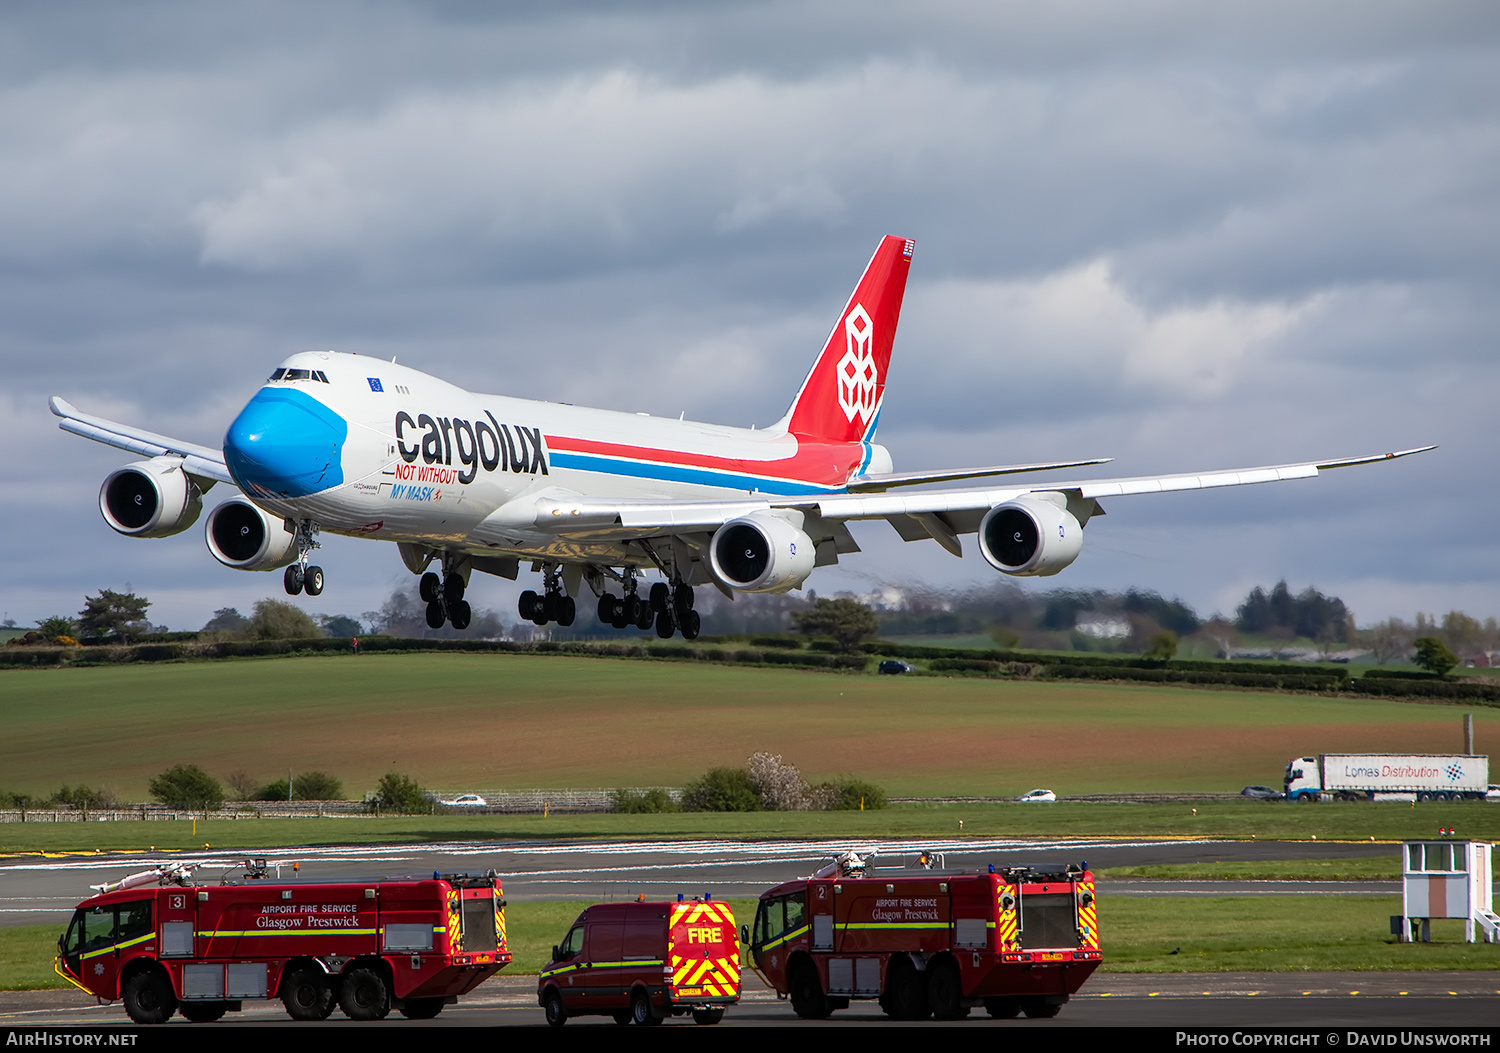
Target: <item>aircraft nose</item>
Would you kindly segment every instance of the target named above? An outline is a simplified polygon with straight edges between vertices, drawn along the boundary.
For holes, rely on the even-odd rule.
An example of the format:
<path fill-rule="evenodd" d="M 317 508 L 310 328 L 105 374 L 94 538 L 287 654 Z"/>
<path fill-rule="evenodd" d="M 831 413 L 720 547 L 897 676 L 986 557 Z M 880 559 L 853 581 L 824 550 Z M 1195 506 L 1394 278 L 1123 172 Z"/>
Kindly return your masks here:
<path fill-rule="evenodd" d="M 273 497 L 297 497 L 319 492 L 342 483 L 341 449 L 348 432 L 347 422 L 330 408 L 303 392 L 287 388 L 264 388 L 247 404 L 228 429 L 224 444 L 225 461 L 233 478 L 247 493 Z"/>

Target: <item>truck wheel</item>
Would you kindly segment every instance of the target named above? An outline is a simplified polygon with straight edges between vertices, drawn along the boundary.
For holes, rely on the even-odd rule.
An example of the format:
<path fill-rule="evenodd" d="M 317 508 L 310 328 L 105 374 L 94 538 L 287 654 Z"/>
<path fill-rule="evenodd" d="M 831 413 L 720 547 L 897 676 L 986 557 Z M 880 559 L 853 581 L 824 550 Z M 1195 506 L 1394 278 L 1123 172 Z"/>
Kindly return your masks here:
<path fill-rule="evenodd" d="M 719 1023 L 724 1014 L 724 1008 L 709 1008 L 705 1009 L 696 1009 L 691 1012 L 695 1024 L 704 1025 L 713 1025 Z"/>
<path fill-rule="evenodd" d="M 177 1000 L 167 979 L 156 970 L 147 970 L 135 974 L 126 983 L 122 996 L 126 1012 L 135 1023 L 144 1025 L 165 1023 L 177 1008 Z"/>
<path fill-rule="evenodd" d="M 888 1001 L 890 1014 L 897 1019 L 910 1020 L 924 1020 L 932 1013 L 927 1000 L 927 990 L 923 978 L 911 964 L 909 960 L 903 957 L 892 968 L 888 982 L 889 990 Z"/>
<path fill-rule="evenodd" d="M 662 1023 L 662 1018 L 656 1015 L 645 992 L 638 992 L 632 997 L 631 1010 L 632 1023 L 641 1026 L 655 1026 Z"/>
<path fill-rule="evenodd" d="M 795 1014 L 804 1019 L 826 1019 L 832 1011 L 829 1001 L 823 991 L 816 968 L 809 964 L 803 963 L 793 975 L 790 984 L 790 1001 Z"/>
<path fill-rule="evenodd" d="M 632 1024 L 632 1012 L 629 1010 L 620 1010 L 612 1013 L 612 1018 L 615 1024 L 622 1026 Z"/>
<path fill-rule="evenodd" d="M 387 986 L 382 976 L 370 968 L 357 968 L 348 974 L 341 991 L 339 1005 L 347 1017 L 357 1020 L 382 1020 L 388 1014 L 390 1007 Z"/>
<path fill-rule="evenodd" d="M 940 964 L 929 970 L 927 991 L 928 1001 L 934 1016 L 941 1020 L 961 1019 L 968 1016 L 969 1011 L 962 1003 L 962 985 L 959 970 L 956 964 L 950 961 Z"/>
<path fill-rule="evenodd" d="M 1028 1018 L 1052 1018 L 1057 1016 L 1061 1008 L 1061 1004 L 1049 1002 L 1042 998 L 1029 998 L 1023 1001 L 1022 1009 Z"/>
<path fill-rule="evenodd" d="M 407 1019 L 422 1020 L 435 1018 L 442 1010 L 446 1002 L 440 997 L 406 999 L 399 1010 Z"/>
<path fill-rule="evenodd" d="M 325 1019 L 331 1014 L 334 1002 L 332 989 L 324 975 L 316 969 L 304 968 L 293 972 L 282 983 L 282 1001 L 287 1014 L 293 1019 L 303 1021 L 316 1021 Z"/>
<path fill-rule="evenodd" d="M 550 1027 L 562 1027 L 569 1017 L 564 1008 L 559 994 L 555 989 L 547 993 L 543 1004 L 546 1021 Z"/>
<path fill-rule="evenodd" d="M 984 1000 L 984 1004 L 987 1012 L 992 1018 L 1003 1019 L 1013 1019 L 1019 1015 L 1021 1008 L 1020 1000 L 1011 998 L 992 998 Z"/>
<path fill-rule="evenodd" d="M 222 1002 L 185 1002 L 180 1004 L 179 1009 L 182 1016 L 190 1022 L 199 1023 L 208 1023 L 216 1021 L 223 1017 L 227 1011 L 227 1005 Z"/>

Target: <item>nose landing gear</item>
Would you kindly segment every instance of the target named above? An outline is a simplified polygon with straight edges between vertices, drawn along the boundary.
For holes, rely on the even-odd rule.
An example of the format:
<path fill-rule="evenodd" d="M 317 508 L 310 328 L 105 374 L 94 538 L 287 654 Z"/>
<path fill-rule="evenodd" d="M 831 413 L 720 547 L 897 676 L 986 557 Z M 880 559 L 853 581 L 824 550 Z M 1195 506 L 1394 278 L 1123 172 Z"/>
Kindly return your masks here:
<path fill-rule="evenodd" d="M 298 551 L 297 561 L 285 568 L 283 581 L 285 593 L 294 596 L 306 591 L 309 596 L 319 596 L 324 589 L 324 572 L 320 567 L 307 565 L 311 551 L 322 546 L 315 540 L 319 528 L 307 519 L 298 524 L 296 532 Z"/>

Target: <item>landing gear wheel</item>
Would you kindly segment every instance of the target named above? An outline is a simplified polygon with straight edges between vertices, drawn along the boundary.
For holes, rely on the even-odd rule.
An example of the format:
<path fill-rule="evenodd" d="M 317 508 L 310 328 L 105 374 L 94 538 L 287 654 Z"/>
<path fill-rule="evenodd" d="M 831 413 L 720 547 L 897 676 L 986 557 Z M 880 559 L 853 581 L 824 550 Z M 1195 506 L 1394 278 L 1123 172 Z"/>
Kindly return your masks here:
<path fill-rule="evenodd" d="M 792 1007 L 797 1016 L 804 1019 L 825 1019 L 831 1014 L 832 1010 L 829 1000 L 823 991 L 816 968 L 807 964 L 800 966 L 791 978 L 790 989 L 790 998 Z"/>
<path fill-rule="evenodd" d="M 333 1007 L 332 990 L 323 974 L 313 969 L 304 968 L 293 972 L 282 984 L 282 1000 L 285 1010 L 292 1019 L 303 1021 L 316 1021 L 325 1019 L 331 1014 Z"/>
<path fill-rule="evenodd" d="M 639 617 L 635 623 L 635 627 L 642 631 L 647 631 L 651 629 L 655 620 L 658 616 L 657 612 L 654 612 L 648 602 L 641 603 L 641 609 Z"/>
<path fill-rule="evenodd" d="M 984 1001 L 986 1011 L 992 1018 L 1003 1019 L 1012 1019 L 1019 1015 L 1021 1008 L 1020 1000 L 1012 998 L 991 998 Z"/>
<path fill-rule="evenodd" d="M 441 629 L 446 622 L 447 614 L 441 601 L 435 599 L 427 604 L 426 611 L 426 621 L 428 626 L 433 629 Z"/>
<path fill-rule="evenodd" d="M 639 1026 L 655 1026 L 662 1023 L 662 1018 L 656 1015 L 645 992 L 638 992 L 632 997 L 631 1010 L 632 1022 Z"/>
<path fill-rule="evenodd" d="M 678 584 L 673 591 L 673 606 L 680 614 L 694 609 L 695 601 L 693 588 L 685 584 Z"/>
<path fill-rule="evenodd" d="M 665 610 L 656 615 L 656 634 L 663 639 L 667 639 L 673 636 L 676 629 L 671 611 Z"/>
<path fill-rule="evenodd" d="M 543 598 L 541 613 L 542 623 L 558 620 L 560 598 L 557 593 L 549 593 Z"/>
<path fill-rule="evenodd" d="M 1058 1015 L 1062 1004 L 1050 1002 L 1043 998 L 1027 998 L 1022 1005 L 1022 1009 L 1028 1018 L 1052 1018 Z"/>
<path fill-rule="evenodd" d="M 443 583 L 443 593 L 445 598 L 455 603 L 463 599 L 466 589 L 465 581 L 461 575 L 454 573 L 447 576 Z"/>
<path fill-rule="evenodd" d="M 623 604 L 623 619 L 627 625 L 636 623 L 640 620 L 642 603 L 638 595 L 632 593 L 624 597 Z"/>
<path fill-rule="evenodd" d="M 656 613 L 666 609 L 670 598 L 670 588 L 666 582 L 656 582 L 651 587 L 649 595 L 650 608 Z"/>
<path fill-rule="evenodd" d="M 599 596 L 596 612 L 597 619 L 603 624 L 613 624 L 615 617 L 617 601 L 613 594 L 605 593 Z"/>
<path fill-rule="evenodd" d="M 700 635 L 701 625 L 700 615 L 694 610 L 689 610 L 682 617 L 681 630 L 684 640 L 695 640 Z"/>
<path fill-rule="evenodd" d="M 407 1019 L 422 1020 L 435 1018 L 442 1010 L 445 1004 L 444 998 L 439 997 L 408 999 L 404 1001 L 400 1011 Z"/>
<path fill-rule="evenodd" d="M 455 630 L 466 630 L 470 624 L 472 614 L 470 604 L 466 601 L 458 601 L 448 612 L 448 616 Z"/>
<path fill-rule="evenodd" d="M 135 973 L 126 983 L 122 994 L 125 1010 L 134 1023 L 145 1025 L 165 1023 L 177 1008 L 177 1000 L 166 977 L 153 969 Z"/>
<path fill-rule="evenodd" d="M 441 589 L 440 580 L 437 574 L 429 572 L 422 575 L 419 584 L 419 596 L 424 603 L 430 603 L 439 598 Z"/>
<path fill-rule="evenodd" d="M 713 1025 L 719 1023 L 724 1014 L 724 1008 L 716 1008 L 696 1009 L 692 1010 L 692 1017 L 695 1023 L 701 1025 Z"/>
<path fill-rule="evenodd" d="M 962 985 L 958 967 L 952 961 L 946 961 L 928 970 L 927 999 L 935 1018 L 942 1020 L 954 1020 L 968 1016 L 970 1010 L 962 1004 Z"/>
<path fill-rule="evenodd" d="M 179 1011 L 184 1018 L 191 1022 L 198 1023 L 208 1023 L 217 1021 L 224 1016 L 228 1008 L 225 1002 L 183 1002 L 179 1007 Z"/>
<path fill-rule="evenodd" d="M 298 564 L 292 564 L 285 569 L 283 578 L 285 592 L 289 595 L 295 596 L 301 594 L 303 587 L 303 576 L 301 568 Z"/>
<path fill-rule="evenodd" d="M 303 574 L 303 586 L 309 596 L 319 596 L 324 589 L 324 573 L 321 567 L 315 566 L 309 566 Z"/>
<path fill-rule="evenodd" d="M 360 968 L 350 972 L 345 981 L 339 999 L 340 1008 L 349 1018 L 357 1020 L 381 1020 L 389 1013 L 389 993 L 384 978 L 372 969 Z"/>
<path fill-rule="evenodd" d="M 519 598 L 518 613 L 523 620 L 534 621 L 539 613 L 536 609 L 540 598 L 533 590 L 527 590 L 522 592 Z"/>
<path fill-rule="evenodd" d="M 576 618 L 576 602 L 574 598 L 569 596 L 562 596 L 559 605 L 558 624 L 563 627 L 571 626 Z"/>
<path fill-rule="evenodd" d="M 554 990 L 548 992 L 544 1002 L 544 1012 L 548 1025 L 555 1028 L 563 1026 L 568 1019 L 568 1015 L 563 1006 L 559 993 Z"/>

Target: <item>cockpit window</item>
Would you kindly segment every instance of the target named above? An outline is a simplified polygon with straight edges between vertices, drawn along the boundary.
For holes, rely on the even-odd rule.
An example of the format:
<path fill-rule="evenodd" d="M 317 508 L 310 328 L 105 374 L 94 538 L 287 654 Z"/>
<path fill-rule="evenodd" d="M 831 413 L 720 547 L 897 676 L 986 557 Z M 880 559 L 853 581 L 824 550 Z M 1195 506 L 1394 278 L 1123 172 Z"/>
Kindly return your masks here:
<path fill-rule="evenodd" d="M 306 380 L 310 378 L 310 371 L 306 369 L 288 369 L 283 379 L 290 381 Z"/>
<path fill-rule="evenodd" d="M 313 371 L 312 375 L 314 379 L 323 383 L 330 383 L 323 371 Z"/>
<path fill-rule="evenodd" d="M 283 379 L 287 371 L 284 367 L 281 367 L 276 369 L 270 377 L 270 381 L 275 381 Z"/>

